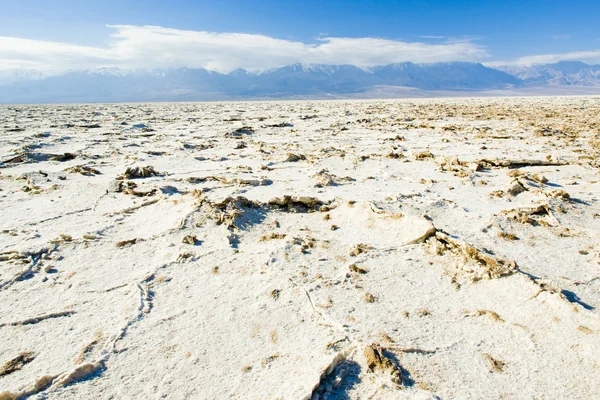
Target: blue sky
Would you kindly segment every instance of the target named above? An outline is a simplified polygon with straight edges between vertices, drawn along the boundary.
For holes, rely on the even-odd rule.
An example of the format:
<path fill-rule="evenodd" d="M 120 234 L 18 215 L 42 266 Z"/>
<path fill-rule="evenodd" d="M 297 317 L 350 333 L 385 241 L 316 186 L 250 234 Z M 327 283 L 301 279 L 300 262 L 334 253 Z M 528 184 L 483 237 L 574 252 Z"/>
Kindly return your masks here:
<path fill-rule="evenodd" d="M 2 1 L 0 19 L 0 63 L 4 59 L 4 67 L 25 65 L 49 67 L 54 56 L 57 67 L 77 67 L 75 58 L 81 57 L 81 67 L 97 65 L 140 66 L 141 60 L 133 61 L 134 57 L 161 55 L 161 66 L 177 66 L 188 63 L 192 66 L 212 65 L 214 69 L 227 70 L 237 66 L 253 69 L 265 68 L 295 59 L 293 51 L 303 52 L 292 44 L 280 50 L 288 55 L 282 58 L 274 55 L 261 66 L 259 60 L 245 61 L 249 54 L 237 58 L 228 53 L 204 47 L 208 38 L 196 39 L 187 34 L 181 46 L 171 41 L 162 47 L 155 46 L 145 52 L 128 53 L 124 50 L 114 51 L 110 47 L 120 40 L 123 47 L 133 48 L 142 41 L 155 41 L 159 33 L 128 29 L 126 34 L 114 26 L 142 27 L 148 25 L 171 29 L 169 35 L 194 31 L 216 34 L 250 34 L 242 39 L 232 37 L 243 46 L 249 45 L 259 55 L 264 52 L 253 41 L 254 36 L 259 43 L 265 36 L 277 40 L 276 49 L 285 42 L 316 46 L 323 45 L 323 38 L 383 39 L 389 41 L 376 43 L 378 55 L 363 59 L 347 50 L 356 43 L 356 51 L 370 52 L 371 45 L 368 41 L 331 43 L 320 54 L 298 55 L 299 62 L 335 61 L 335 55 L 339 53 L 340 62 L 354 61 L 366 65 L 387 60 L 400 61 L 413 57 L 417 62 L 462 60 L 488 62 L 541 62 L 577 58 L 593 62 L 600 59 L 600 1 L 514 0 L 496 1 L 319 1 L 310 0 L 298 1 L 200 1 L 178 0 L 167 1 L 67 0 L 30 0 Z M 50 54 L 48 48 L 15 39 L 55 42 L 82 47 L 68 50 L 56 47 L 57 55 Z M 159 52 L 171 51 L 177 47 L 181 53 L 196 49 L 205 55 L 213 51 L 210 60 L 171 54 L 169 62 Z M 231 43 L 223 42 L 223 47 L 234 53 L 239 50 Z M 408 44 L 403 47 L 389 48 L 389 55 L 382 53 L 393 43 Z M 36 60 L 36 50 L 40 53 L 40 60 Z M 540 55 L 553 57 L 529 58 Z M 392 51 L 403 54 L 395 57 Z M 272 46 L 267 41 L 262 46 Z"/>

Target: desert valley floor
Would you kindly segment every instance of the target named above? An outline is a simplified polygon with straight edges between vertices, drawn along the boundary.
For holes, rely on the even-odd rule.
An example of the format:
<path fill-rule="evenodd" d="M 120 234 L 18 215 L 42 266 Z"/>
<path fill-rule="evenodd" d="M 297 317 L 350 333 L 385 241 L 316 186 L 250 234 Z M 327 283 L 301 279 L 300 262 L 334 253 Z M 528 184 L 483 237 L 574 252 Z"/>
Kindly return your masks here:
<path fill-rule="evenodd" d="M 599 399 L 600 387 L 600 97 L 539 97 L 381 101 L 318 101 L 150 104 L 0 106 L 0 399 Z"/>

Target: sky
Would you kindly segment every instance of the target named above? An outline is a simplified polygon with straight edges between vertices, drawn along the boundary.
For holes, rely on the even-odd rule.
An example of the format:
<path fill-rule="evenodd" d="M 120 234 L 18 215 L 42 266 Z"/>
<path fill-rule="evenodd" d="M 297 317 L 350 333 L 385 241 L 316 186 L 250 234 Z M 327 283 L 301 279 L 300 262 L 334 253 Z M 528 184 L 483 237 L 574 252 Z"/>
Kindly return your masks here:
<path fill-rule="evenodd" d="M 600 63 L 600 0 L 531 0 L 405 1 L 225 0 L 200 1 L 180 0 L 163 1 L 151 0 L 0 0 L 0 69 L 32 69 L 51 71 L 105 67 L 138 68 L 200 67 L 226 73 L 237 68 L 260 70 L 296 63 L 352 64 L 364 67 L 407 61 L 420 62 L 473 61 L 491 65 L 524 65 L 571 60 Z"/>

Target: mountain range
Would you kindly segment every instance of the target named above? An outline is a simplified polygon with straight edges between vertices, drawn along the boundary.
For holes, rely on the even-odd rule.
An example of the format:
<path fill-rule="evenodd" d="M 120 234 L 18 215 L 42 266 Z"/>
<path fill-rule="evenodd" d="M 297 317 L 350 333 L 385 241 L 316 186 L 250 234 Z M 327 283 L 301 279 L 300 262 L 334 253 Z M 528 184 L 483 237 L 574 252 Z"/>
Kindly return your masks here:
<path fill-rule="evenodd" d="M 600 65 L 590 65 L 580 62 L 566 62 L 529 66 L 497 66 L 493 68 L 479 63 L 455 62 L 428 64 L 418 64 L 407 62 L 375 67 L 366 69 L 351 65 L 319 65 L 295 64 L 259 72 L 250 72 L 240 69 L 224 74 L 199 68 L 153 69 L 138 69 L 100 68 L 88 70 L 72 71 L 52 75 L 33 70 L 16 70 L 0 71 L 0 103 L 128 102 L 161 101 L 202 101 L 209 100 L 356 97 L 375 97 L 385 89 L 407 88 L 412 94 L 421 93 L 470 93 L 474 95 L 490 91 L 518 91 L 523 89 L 544 88 L 546 93 L 554 88 L 588 88 L 600 95 Z"/>

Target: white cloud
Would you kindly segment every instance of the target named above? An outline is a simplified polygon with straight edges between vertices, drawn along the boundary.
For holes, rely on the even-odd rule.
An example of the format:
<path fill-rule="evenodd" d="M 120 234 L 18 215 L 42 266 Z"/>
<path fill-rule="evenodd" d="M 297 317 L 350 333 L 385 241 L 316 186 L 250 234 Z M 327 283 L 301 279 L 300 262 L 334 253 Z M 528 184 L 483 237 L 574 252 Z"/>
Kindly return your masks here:
<path fill-rule="evenodd" d="M 125 68 L 156 68 L 179 67 L 204 68 L 224 72 L 239 68 L 258 70 L 277 67 L 298 62 L 334 64 L 352 64 L 363 67 L 399 62 L 479 61 L 489 56 L 485 48 L 468 40 L 435 43 L 410 42 L 377 38 L 355 38 L 321 37 L 316 44 L 279 39 L 263 35 L 238 33 L 215 33 L 200 31 L 190 31 L 149 26 L 109 25 L 115 31 L 103 47 L 82 46 L 63 43 L 5 37 L 0 37 L 0 69 L 15 68 L 32 68 L 57 71 L 86 68 L 115 66 Z"/>
<path fill-rule="evenodd" d="M 517 65 L 528 66 L 538 64 L 542 64 L 555 63 L 561 61 L 581 61 L 591 63 L 600 63 L 600 50 L 595 50 L 593 51 L 584 51 L 564 53 L 536 55 L 522 57 L 509 61 L 498 61 L 486 63 L 486 65 L 490 66 L 513 65 Z"/>
<path fill-rule="evenodd" d="M 62 43 L 7 37 L 0 37 L 0 67 L 51 69 L 58 69 L 78 65 L 86 67 L 109 61 L 110 57 L 105 49 L 73 45 Z"/>

